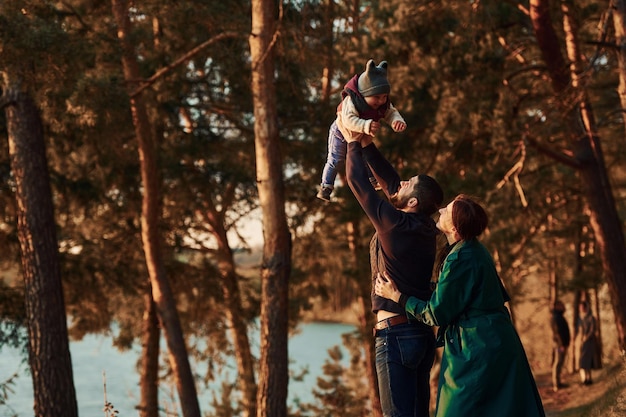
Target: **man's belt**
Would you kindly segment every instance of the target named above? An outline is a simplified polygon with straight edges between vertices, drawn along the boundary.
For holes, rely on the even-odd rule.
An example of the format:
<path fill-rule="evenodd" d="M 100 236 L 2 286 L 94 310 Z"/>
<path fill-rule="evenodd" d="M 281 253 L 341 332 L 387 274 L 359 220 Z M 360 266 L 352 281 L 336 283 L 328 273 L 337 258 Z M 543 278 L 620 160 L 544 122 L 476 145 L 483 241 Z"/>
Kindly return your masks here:
<path fill-rule="evenodd" d="M 409 319 L 404 315 L 399 315 L 387 318 L 380 321 L 375 324 L 373 331 L 375 337 L 378 330 L 383 330 L 391 327 L 397 325 L 402 324 L 409 323 Z"/>

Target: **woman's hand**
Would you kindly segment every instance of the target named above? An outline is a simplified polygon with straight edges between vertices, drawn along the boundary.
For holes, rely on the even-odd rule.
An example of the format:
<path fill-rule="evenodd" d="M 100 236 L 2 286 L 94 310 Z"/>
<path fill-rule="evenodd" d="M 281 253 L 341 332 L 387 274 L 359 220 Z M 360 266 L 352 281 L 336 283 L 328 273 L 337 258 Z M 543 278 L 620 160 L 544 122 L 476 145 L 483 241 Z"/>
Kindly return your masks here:
<path fill-rule="evenodd" d="M 375 282 L 375 294 L 381 297 L 387 298 L 397 302 L 399 301 L 401 294 L 396 285 L 394 281 L 388 276 L 386 272 L 383 272 L 383 276 L 379 273 Z"/>

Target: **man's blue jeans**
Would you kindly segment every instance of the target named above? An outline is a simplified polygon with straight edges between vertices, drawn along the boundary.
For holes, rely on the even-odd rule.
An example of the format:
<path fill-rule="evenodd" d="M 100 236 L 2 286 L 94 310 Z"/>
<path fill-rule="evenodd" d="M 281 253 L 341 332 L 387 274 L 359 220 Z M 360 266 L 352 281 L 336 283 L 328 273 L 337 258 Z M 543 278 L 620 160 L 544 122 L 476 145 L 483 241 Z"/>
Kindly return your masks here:
<path fill-rule="evenodd" d="M 432 329 L 424 325 L 408 323 L 398 325 L 382 330 L 377 331 L 375 343 L 376 351 L 376 365 L 382 410 L 385 417 L 429 417 L 430 393 L 430 371 L 434 362 L 435 350 L 435 337 Z"/>

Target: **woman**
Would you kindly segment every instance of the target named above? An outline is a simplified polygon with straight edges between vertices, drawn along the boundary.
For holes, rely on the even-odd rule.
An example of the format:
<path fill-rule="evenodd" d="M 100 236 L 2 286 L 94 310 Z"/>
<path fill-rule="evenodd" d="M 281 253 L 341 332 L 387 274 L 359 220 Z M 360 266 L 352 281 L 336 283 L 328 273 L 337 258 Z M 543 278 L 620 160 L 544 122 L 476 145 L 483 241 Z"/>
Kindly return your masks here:
<path fill-rule="evenodd" d="M 431 326 L 439 326 L 439 337 L 444 347 L 442 355 L 435 417 L 528 417 L 545 416 L 541 400 L 523 347 L 504 304 L 509 298 L 501 283 L 490 254 L 476 238 L 486 229 L 488 222 L 487 214 L 479 204 L 466 196 L 460 194 L 450 204 L 439 210 L 440 216 L 436 226 L 446 235 L 448 245 L 443 251 L 439 268 L 439 278 L 435 291 L 429 300 L 423 300 L 401 294 L 390 277 L 378 277 L 375 286 L 376 294 L 393 300 L 404 306 L 408 314 Z"/>
<path fill-rule="evenodd" d="M 581 384 L 588 385 L 592 385 L 591 369 L 596 368 L 595 364 L 596 352 L 596 340 L 595 336 L 596 328 L 596 320 L 592 314 L 588 301 L 582 301 L 579 306 L 579 310 L 580 314 L 577 326 L 580 336 L 579 369 Z"/>

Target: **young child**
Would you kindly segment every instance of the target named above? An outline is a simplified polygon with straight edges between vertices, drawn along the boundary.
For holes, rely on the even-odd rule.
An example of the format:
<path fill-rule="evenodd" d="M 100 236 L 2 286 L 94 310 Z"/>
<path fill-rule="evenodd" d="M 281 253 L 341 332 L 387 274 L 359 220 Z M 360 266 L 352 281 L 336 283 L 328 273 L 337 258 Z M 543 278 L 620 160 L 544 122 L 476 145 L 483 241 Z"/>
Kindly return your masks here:
<path fill-rule="evenodd" d="M 380 129 L 380 120 L 387 122 L 396 133 L 406 130 L 406 123 L 402 116 L 393 106 L 389 99 L 390 87 L 387 77 L 387 62 L 383 61 L 377 66 L 371 58 L 366 65 L 365 71 L 359 75 L 355 75 L 344 87 L 342 94 L 342 100 L 337 109 L 337 117 L 330 127 L 328 139 L 328 156 L 322 174 L 322 181 L 317 197 L 329 203 L 337 173 L 338 165 L 342 164 L 345 160 L 347 149 L 346 135 L 351 138 L 366 135 L 374 137 Z M 378 189 L 378 184 L 374 177 L 369 175 L 373 186 Z"/>

